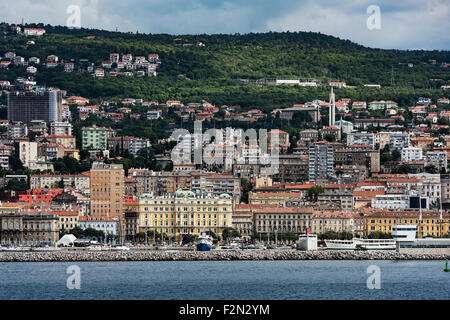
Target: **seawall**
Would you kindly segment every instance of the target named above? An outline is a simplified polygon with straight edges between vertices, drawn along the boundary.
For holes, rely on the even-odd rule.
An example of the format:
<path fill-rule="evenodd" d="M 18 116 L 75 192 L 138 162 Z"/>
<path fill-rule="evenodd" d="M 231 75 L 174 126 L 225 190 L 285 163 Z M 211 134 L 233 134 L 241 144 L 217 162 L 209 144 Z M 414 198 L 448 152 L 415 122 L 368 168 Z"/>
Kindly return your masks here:
<path fill-rule="evenodd" d="M 207 252 L 158 250 L 134 251 L 46 251 L 24 252 L 0 252 L 0 262 L 61 262 L 84 261 L 215 261 L 238 260 L 441 260 L 450 259 L 450 248 L 437 251 L 408 251 L 404 252 L 388 251 L 328 251 L 322 250 L 314 251 L 280 250 L 215 250 Z"/>

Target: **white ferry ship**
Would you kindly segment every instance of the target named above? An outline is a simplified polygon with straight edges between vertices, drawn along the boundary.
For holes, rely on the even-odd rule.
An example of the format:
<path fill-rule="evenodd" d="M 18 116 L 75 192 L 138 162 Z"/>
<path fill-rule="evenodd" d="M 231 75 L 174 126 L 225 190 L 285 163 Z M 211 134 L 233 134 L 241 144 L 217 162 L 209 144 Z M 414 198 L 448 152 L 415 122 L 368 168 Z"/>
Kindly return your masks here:
<path fill-rule="evenodd" d="M 332 250 L 355 250 L 356 248 L 356 242 L 353 240 L 325 240 L 326 248 Z"/>
<path fill-rule="evenodd" d="M 396 248 L 396 241 L 393 239 L 356 239 L 357 245 L 357 246 L 360 245 L 363 249 L 372 250 L 395 250 Z"/>
<path fill-rule="evenodd" d="M 130 249 L 130 248 L 124 245 L 115 245 L 117 246 L 113 246 L 113 247 L 109 249 L 112 251 L 129 251 Z"/>
<path fill-rule="evenodd" d="M 396 241 L 393 239 L 362 239 L 354 238 L 351 240 L 325 240 L 326 248 L 332 250 L 355 250 L 359 248 L 367 250 L 396 250 Z"/>

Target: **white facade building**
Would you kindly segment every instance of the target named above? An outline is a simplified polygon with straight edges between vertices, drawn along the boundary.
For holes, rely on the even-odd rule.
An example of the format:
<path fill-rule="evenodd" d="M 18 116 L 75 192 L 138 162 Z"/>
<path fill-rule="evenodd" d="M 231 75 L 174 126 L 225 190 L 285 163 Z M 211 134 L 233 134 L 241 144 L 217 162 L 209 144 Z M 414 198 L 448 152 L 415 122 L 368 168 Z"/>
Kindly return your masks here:
<path fill-rule="evenodd" d="M 401 151 L 401 161 L 406 162 L 417 161 L 421 161 L 423 158 L 422 150 L 421 148 L 409 147 L 407 148 L 403 148 Z"/>
<path fill-rule="evenodd" d="M 401 150 L 404 148 L 408 148 L 409 146 L 409 140 L 410 140 L 408 132 L 391 132 L 389 135 L 389 143 L 390 151 L 397 150 Z"/>
<path fill-rule="evenodd" d="M 355 133 L 351 133 L 347 134 L 347 146 L 358 145 L 367 145 L 373 148 L 375 143 L 374 133 L 362 132 L 357 132 Z"/>
<path fill-rule="evenodd" d="M 72 124 L 68 122 L 60 122 L 56 121 L 51 123 L 51 135 L 62 136 L 72 136 Z"/>
<path fill-rule="evenodd" d="M 393 237 L 396 242 L 412 242 L 416 240 L 417 226 L 415 225 L 399 225 L 395 224 L 397 225 L 393 225 L 392 229 L 393 231 Z"/>
<path fill-rule="evenodd" d="M 22 137 L 26 137 L 28 134 L 28 128 L 26 124 L 22 122 L 12 122 L 14 123 L 9 123 L 8 128 L 8 139 L 18 138 Z"/>
<path fill-rule="evenodd" d="M 395 194 L 387 194 L 383 195 L 376 195 L 371 204 L 372 208 L 386 209 L 391 210 L 397 210 L 408 209 L 410 206 L 410 199 L 409 195 Z"/>

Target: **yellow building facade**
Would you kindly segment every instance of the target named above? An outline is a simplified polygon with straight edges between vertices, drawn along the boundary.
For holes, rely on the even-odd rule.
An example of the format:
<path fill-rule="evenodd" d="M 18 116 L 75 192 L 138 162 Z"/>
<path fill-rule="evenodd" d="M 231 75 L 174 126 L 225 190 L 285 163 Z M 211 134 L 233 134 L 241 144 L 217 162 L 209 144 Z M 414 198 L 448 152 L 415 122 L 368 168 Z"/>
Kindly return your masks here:
<path fill-rule="evenodd" d="M 179 191 L 170 196 L 154 197 L 150 194 L 142 194 L 139 199 L 139 228 L 140 232 L 145 232 L 145 230 L 155 230 L 160 233 L 165 233 L 170 237 L 186 234 L 197 235 L 207 231 L 211 231 L 219 235 L 223 232 L 224 228 L 232 228 L 232 215 L 233 205 L 231 197 L 227 194 L 223 194 L 217 197 L 200 196 L 191 191 Z"/>
<path fill-rule="evenodd" d="M 392 227 L 396 224 L 405 224 L 416 225 L 418 230 L 417 238 L 423 238 L 427 236 L 431 236 L 440 237 L 450 233 L 450 214 L 446 212 L 442 212 L 442 219 L 440 219 L 440 212 L 422 212 L 422 220 L 419 219 L 419 212 L 415 211 L 400 211 L 398 212 L 376 212 L 368 214 L 365 219 L 367 234 L 368 235 L 373 232 L 378 231 L 392 234 Z"/>

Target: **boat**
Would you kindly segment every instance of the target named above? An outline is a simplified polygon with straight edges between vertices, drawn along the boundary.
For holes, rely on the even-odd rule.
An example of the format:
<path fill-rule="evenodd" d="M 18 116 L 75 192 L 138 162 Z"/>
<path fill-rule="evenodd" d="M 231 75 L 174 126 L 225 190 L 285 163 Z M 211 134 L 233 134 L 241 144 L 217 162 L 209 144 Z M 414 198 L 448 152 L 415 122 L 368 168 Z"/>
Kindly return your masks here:
<path fill-rule="evenodd" d="M 350 240 L 334 240 L 328 239 L 330 240 L 325 240 L 325 244 L 327 249 L 332 250 L 355 250 L 356 248 L 356 241 L 355 243 L 354 239 Z"/>
<path fill-rule="evenodd" d="M 0 251 L 11 252 L 20 252 L 27 251 L 31 248 L 23 246 L 22 246 L 9 245 L 11 246 L 1 247 L 0 246 Z"/>
<path fill-rule="evenodd" d="M 395 250 L 396 248 L 396 241 L 393 239 L 354 239 L 356 243 L 356 246 L 366 250 Z"/>
<path fill-rule="evenodd" d="M 396 250 L 396 241 L 392 239 L 364 239 L 354 238 L 350 240 L 325 240 L 326 248 L 332 250 L 355 250 L 359 249 L 366 250 Z"/>
<path fill-rule="evenodd" d="M 116 251 L 129 251 L 130 249 L 129 247 L 122 245 L 118 245 L 113 247 L 109 250 Z"/>
<path fill-rule="evenodd" d="M 9 252 L 15 252 L 22 251 L 24 250 L 17 247 L 5 247 L 7 248 L 3 248 L 2 251 Z"/>
<path fill-rule="evenodd" d="M 202 234 L 197 237 L 196 250 L 199 251 L 210 251 L 212 247 L 212 238 L 211 236 L 204 234 Z"/>
<path fill-rule="evenodd" d="M 102 246 L 98 245 L 91 245 L 87 247 L 87 250 L 92 251 L 100 251 L 102 250 Z"/>

